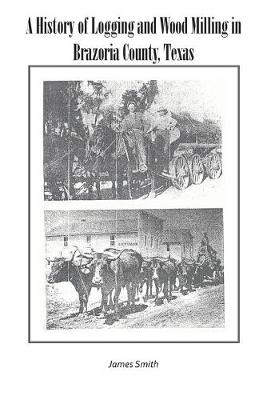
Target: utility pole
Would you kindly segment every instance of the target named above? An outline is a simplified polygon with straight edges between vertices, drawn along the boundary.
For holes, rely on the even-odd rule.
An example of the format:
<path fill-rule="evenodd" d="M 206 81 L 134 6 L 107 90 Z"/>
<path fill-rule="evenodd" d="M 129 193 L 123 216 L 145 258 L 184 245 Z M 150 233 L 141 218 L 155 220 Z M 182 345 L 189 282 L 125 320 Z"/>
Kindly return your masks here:
<path fill-rule="evenodd" d="M 68 153 L 68 161 L 67 166 L 68 164 L 68 175 L 67 173 L 68 179 L 68 183 L 67 181 L 68 189 L 68 194 L 69 200 L 72 196 L 73 190 L 72 168 L 73 170 L 73 160 L 71 136 L 72 129 L 71 116 L 71 108 L 72 88 L 72 82 L 68 82 L 68 135 L 67 139 Z"/>

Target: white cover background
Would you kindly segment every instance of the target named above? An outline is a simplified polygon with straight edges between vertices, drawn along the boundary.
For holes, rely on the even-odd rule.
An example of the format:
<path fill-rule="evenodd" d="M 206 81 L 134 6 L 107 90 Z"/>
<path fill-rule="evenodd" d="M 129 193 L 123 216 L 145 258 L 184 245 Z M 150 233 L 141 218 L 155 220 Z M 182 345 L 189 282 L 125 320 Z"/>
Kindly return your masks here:
<path fill-rule="evenodd" d="M 31 211 L 31 341 L 52 340 L 91 341 L 97 340 L 148 341 L 165 340 L 180 341 L 208 341 L 237 340 L 237 68 L 159 68 L 110 68 L 31 68 L 31 75 Z M 114 329 L 52 330 L 46 330 L 45 283 L 45 251 L 44 209 L 63 209 L 68 210 L 81 209 L 162 208 L 223 208 L 224 230 L 225 302 L 225 328 L 218 328 L 182 329 L 178 328 L 150 329 Z M 210 193 L 204 200 L 194 197 L 190 202 L 181 195 L 178 202 L 170 199 L 161 202 L 159 197 L 152 200 L 119 200 L 51 202 L 43 203 L 43 181 L 42 148 L 43 80 L 84 80 L 88 77 L 93 80 L 104 79 L 105 75 L 114 80 L 140 79 L 146 80 L 155 79 L 159 80 L 167 76 L 169 80 L 179 79 L 184 80 L 200 81 L 203 85 L 207 82 L 219 88 L 208 101 L 215 97 L 214 102 L 220 104 L 220 114 L 222 118 L 223 152 L 223 183 L 227 183 L 222 197 L 217 198 Z"/>
<path fill-rule="evenodd" d="M 266 307 L 266 267 L 265 242 L 266 200 L 265 195 L 266 133 L 266 69 L 264 17 L 263 2 L 225 1 L 221 3 L 212 1 L 192 2 L 165 1 L 160 4 L 137 1 L 130 3 L 116 1 L 91 4 L 87 1 L 78 1 L 74 3 L 58 2 L 11 1 L 1 5 L 1 70 L 2 74 L 1 97 L 1 174 L 2 225 L 1 236 L 2 253 L 1 296 L 2 347 L 1 356 L 4 371 L 1 389 L 3 398 L 15 399 L 25 397 L 29 399 L 109 397 L 134 399 L 138 396 L 158 399 L 169 395 L 190 398 L 220 399 L 231 398 L 263 398 L 265 390 L 265 368 L 266 333 L 265 329 Z M 28 16 L 43 16 L 77 19 L 87 15 L 99 15 L 102 19 L 120 16 L 144 19 L 154 15 L 172 16 L 177 19 L 186 15 L 209 15 L 228 19 L 233 15 L 242 20 L 243 35 L 224 39 L 213 36 L 173 37 L 172 43 L 178 47 L 196 47 L 194 64 L 241 64 L 241 286 L 241 344 L 111 344 L 27 344 L 27 85 L 27 64 L 72 64 L 71 40 L 52 37 L 28 37 L 24 34 Z M 159 369 L 149 370 L 108 370 L 107 365 L 111 359 L 123 361 L 157 359 L 160 363 Z M 227 195 L 231 198 L 231 191 L 227 189 Z M 153 43 L 161 40 L 158 36 Z"/>

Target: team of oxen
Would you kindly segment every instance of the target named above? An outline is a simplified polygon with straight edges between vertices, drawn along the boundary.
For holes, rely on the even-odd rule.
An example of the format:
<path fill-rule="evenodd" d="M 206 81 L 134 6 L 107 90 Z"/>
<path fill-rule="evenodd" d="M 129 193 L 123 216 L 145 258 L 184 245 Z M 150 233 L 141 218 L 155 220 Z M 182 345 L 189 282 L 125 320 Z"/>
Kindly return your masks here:
<path fill-rule="evenodd" d="M 77 247 L 71 254 L 69 258 L 63 258 L 47 259 L 48 263 L 51 264 L 51 270 L 48 276 L 48 283 L 55 283 L 67 281 L 71 282 L 78 293 L 80 302 L 79 313 L 87 312 L 87 305 L 92 286 L 93 287 L 101 288 L 102 299 L 101 304 L 101 314 L 106 315 L 109 310 L 114 310 L 114 316 L 118 319 L 120 314 L 119 301 L 121 289 L 125 287 L 127 292 L 127 305 L 130 310 L 134 310 L 137 296 L 145 291 L 144 301 L 152 297 L 152 289 L 154 283 L 155 291 L 155 305 L 162 304 L 165 298 L 168 302 L 172 300 L 172 291 L 177 290 L 185 294 L 192 291 L 196 287 L 203 285 L 204 278 L 207 271 L 214 282 L 221 282 L 221 268 L 217 268 L 217 263 L 210 265 L 208 270 L 204 263 L 199 263 L 192 259 L 184 259 L 178 263 L 175 259 L 171 258 L 154 257 L 144 258 L 137 251 L 130 249 L 125 249 L 121 251 L 111 248 L 99 253 L 93 251 L 87 252 L 81 252 Z"/>

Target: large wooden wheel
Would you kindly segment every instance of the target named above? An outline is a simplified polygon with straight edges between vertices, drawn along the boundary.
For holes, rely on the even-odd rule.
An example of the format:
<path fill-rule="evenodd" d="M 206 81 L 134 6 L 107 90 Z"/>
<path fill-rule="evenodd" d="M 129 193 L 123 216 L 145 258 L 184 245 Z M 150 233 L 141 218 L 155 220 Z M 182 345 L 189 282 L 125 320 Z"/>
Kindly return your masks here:
<path fill-rule="evenodd" d="M 186 189 L 188 186 L 190 182 L 190 172 L 188 164 L 186 159 L 184 155 L 179 155 L 181 156 L 178 156 L 175 162 L 175 166 L 174 170 L 175 178 L 172 179 L 172 183 L 177 189 L 182 190 Z"/>
<path fill-rule="evenodd" d="M 208 176 L 212 179 L 217 179 L 221 176 L 222 172 L 222 164 L 220 155 L 217 153 L 215 152 L 210 154 L 207 166 L 207 172 Z"/>
<path fill-rule="evenodd" d="M 194 154 L 191 161 L 191 174 L 192 182 L 195 184 L 201 184 L 204 178 L 205 171 L 204 170 L 204 166 L 200 156 L 198 154 Z"/>

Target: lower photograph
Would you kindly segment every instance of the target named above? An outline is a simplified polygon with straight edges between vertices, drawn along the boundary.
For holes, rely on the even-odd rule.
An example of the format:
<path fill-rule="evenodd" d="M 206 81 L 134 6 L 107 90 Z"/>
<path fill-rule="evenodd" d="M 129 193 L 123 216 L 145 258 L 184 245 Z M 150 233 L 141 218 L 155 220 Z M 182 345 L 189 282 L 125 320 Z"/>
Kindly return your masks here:
<path fill-rule="evenodd" d="M 46 330 L 101 329 L 184 328 L 225 328 L 224 253 L 223 209 L 211 208 L 209 209 L 163 209 L 99 210 L 45 210 L 46 322 Z"/>

